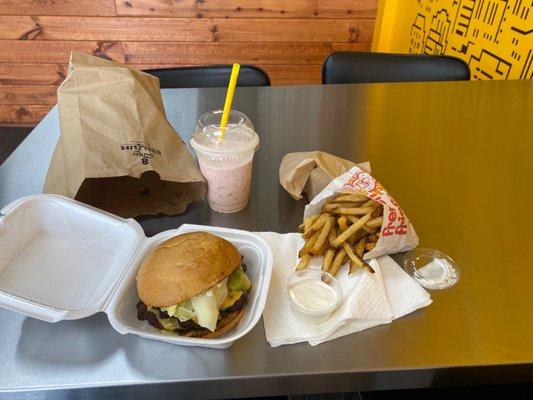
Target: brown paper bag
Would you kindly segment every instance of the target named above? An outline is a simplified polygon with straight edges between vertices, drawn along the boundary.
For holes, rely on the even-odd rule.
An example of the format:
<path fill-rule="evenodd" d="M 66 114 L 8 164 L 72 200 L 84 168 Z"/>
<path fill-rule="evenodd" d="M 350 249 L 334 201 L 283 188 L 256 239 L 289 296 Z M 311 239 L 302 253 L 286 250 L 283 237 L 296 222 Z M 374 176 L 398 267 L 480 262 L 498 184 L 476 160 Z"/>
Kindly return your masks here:
<path fill-rule="evenodd" d="M 280 183 L 294 199 L 298 200 L 302 198 L 302 193 L 306 194 L 308 199 L 312 199 L 329 184 L 331 180 L 347 171 L 357 164 L 352 162 L 321 151 L 313 151 L 311 152 L 304 152 L 290 153 L 284 156 L 281 163 L 279 171 L 279 177 Z M 370 172 L 370 164 L 367 162 L 358 164 L 363 169 Z"/>
<path fill-rule="evenodd" d="M 197 165 L 181 139 L 167 121 L 160 93 L 158 78 L 116 63 L 73 51 L 70 61 L 68 76 L 58 89 L 58 104 L 61 133 L 49 169 L 43 191 L 67 196 L 124 217 L 163 213 L 169 215 L 184 212 L 189 202 L 204 199 L 206 185 Z"/>

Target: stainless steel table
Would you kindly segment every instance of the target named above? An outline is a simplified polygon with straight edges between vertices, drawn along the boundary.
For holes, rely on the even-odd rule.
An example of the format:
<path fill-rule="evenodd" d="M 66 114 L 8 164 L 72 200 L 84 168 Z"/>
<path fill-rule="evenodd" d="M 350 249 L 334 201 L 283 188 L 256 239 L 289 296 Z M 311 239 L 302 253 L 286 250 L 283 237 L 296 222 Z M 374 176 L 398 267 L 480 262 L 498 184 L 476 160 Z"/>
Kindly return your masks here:
<path fill-rule="evenodd" d="M 304 344 L 271 348 L 265 340 L 262 323 L 227 351 L 177 347 L 114 332 L 103 313 L 83 320 L 49 324 L 0 309 L 0 390 L 25 392 L 23 398 L 119 398 L 218 398 L 289 393 L 327 392 L 533 381 L 533 308 L 531 298 L 533 274 L 528 250 L 533 240 L 530 216 L 533 126 L 533 81 L 504 81 L 251 88 L 238 89 L 234 107 L 250 116 L 261 136 L 261 147 L 255 159 L 251 205 L 235 215 L 219 215 L 210 211 L 205 203 L 197 203 L 182 216 L 138 218 L 148 235 L 191 222 L 260 231 L 294 232 L 301 218 L 305 201 L 296 202 L 279 186 L 277 174 L 282 156 L 288 152 L 321 149 L 355 161 L 371 160 L 375 176 L 391 191 L 413 221 L 423 245 L 440 249 L 456 259 L 462 270 L 462 280 L 452 289 L 432 293 L 434 304 L 396 321 L 315 347 Z M 0 167 L 0 205 L 20 196 L 39 192 L 58 133 L 57 113 L 54 109 Z M 225 92 L 221 89 L 163 90 L 165 106 L 171 122 L 184 139 L 189 137 L 199 114 L 222 105 Z M 5 393 L 2 398 L 16 398 L 15 393 Z"/>

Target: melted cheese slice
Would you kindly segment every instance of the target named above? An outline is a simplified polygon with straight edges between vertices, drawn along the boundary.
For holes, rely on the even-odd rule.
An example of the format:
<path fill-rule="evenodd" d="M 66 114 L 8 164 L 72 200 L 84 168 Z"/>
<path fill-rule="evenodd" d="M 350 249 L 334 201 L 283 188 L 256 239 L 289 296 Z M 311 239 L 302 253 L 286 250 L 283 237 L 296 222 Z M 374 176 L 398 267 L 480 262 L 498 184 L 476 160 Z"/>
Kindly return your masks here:
<path fill-rule="evenodd" d="M 229 290 L 226 298 L 220 307 L 221 310 L 223 310 L 230 307 L 234 304 L 240 299 L 243 294 L 243 292 L 239 290 Z"/>

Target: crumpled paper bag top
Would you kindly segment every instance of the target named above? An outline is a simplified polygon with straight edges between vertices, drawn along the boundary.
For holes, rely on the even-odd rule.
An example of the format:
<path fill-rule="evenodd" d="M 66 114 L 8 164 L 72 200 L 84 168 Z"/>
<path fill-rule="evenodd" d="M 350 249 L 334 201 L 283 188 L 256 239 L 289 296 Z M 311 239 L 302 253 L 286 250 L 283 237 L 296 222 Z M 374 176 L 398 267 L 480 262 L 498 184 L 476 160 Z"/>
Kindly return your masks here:
<path fill-rule="evenodd" d="M 368 162 L 357 164 L 348 160 L 320 151 L 313 151 L 309 152 L 302 152 L 290 153 L 284 156 L 279 169 L 279 179 L 280 183 L 294 199 L 298 200 L 302 198 L 302 193 L 305 193 L 309 200 L 313 198 L 329 184 L 331 180 L 347 171 L 354 166 L 358 165 L 363 169 L 370 172 L 370 165 Z"/>
<path fill-rule="evenodd" d="M 70 60 L 68 76 L 58 89 L 58 106 L 61 134 L 51 161 L 43 192 L 63 195 L 97 207 L 123 217 L 130 217 L 163 213 L 169 215 L 182 213 L 190 202 L 204 199 L 206 186 L 198 166 L 183 141 L 168 122 L 161 97 L 158 79 L 148 74 L 117 63 L 74 51 Z"/>

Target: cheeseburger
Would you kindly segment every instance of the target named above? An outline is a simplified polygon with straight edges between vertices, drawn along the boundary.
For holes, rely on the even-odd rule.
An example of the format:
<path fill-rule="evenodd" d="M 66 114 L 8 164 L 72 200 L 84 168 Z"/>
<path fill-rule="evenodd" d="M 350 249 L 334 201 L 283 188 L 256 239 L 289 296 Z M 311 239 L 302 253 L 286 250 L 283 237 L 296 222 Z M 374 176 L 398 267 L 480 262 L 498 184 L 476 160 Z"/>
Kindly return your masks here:
<path fill-rule="evenodd" d="M 174 332 L 180 335 L 192 337 L 214 338 L 226 332 L 235 326 L 243 315 L 251 283 L 245 272 L 241 254 L 230 242 L 207 232 L 194 232 L 176 236 L 166 241 L 152 251 L 140 267 L 137 277 L 137 288 L 140 299 L 137 305 L 137 318 L 148 323 L 155 328 Z"/>

